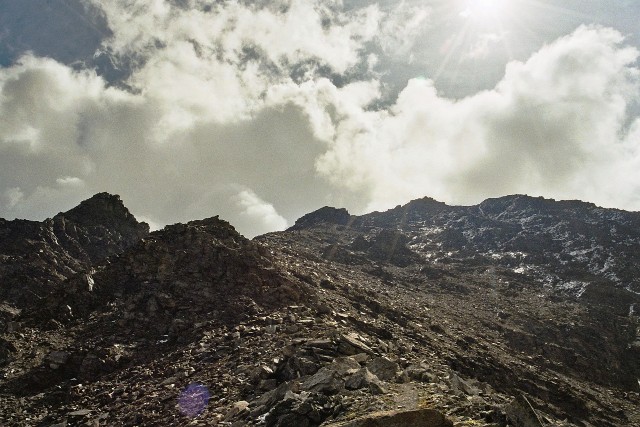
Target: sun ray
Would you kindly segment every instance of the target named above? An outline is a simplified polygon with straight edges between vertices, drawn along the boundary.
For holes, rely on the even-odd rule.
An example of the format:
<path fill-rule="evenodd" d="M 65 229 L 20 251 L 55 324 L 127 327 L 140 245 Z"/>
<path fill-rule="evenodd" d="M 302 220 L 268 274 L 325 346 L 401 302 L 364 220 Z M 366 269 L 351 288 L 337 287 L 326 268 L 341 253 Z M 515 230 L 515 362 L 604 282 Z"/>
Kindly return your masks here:
<path fill-rule="evenodd" d="M 464 17 L 483 24 L 489 21 L 498 21 L 504 16 L 508 9 L 510 3 L 506 0 L 470 0 L 466 2 L 466 7 L 460 14 Z"/>
<path fill-rule="evenodd" d="M 436 83 L 447 68 L 454 54 L 460 52 L 460 47 L 463 43 L 464 39 L 467 37 L 468 27 L 466 24 L 454 37 L 450 38 L 450 42 L 448 47 L 446 49 L 446 53 L 439 67 L 434 75 L 432 79 Z"/>
<path fill-rule="evenodd" d="M 430 22 L 430 34 L 437 35 L 424 43 L 438 43 L 440 55 L 427 57 L 429 71 L 428 76 L 435 84 L 440 83 L 445 91 L 454 81 L 459 87 L 476 78 L 474 74 L 469 72 L 471 66 L 491 69 L 496 79 L 500 77 L 496 66 L 515 60 L 525 60 L 531 53 L 527 47 L 533 42 L 538 43 L 547 41 L 554 33 L 552 26 L 556 16 L 567 21 L 582 20 L 588 16 L 578 10 L 553 4 L 548 0 L 454 0 L 446 2 L 442 0 L 432 4 L 434 9 L 433 16 L 438 18 Z M 492 84 L 485 80 L 484 85 Z"/>
<path fill-rule="evenodd" d="M 590 20 L 592 16 L 575 10 L 559 6 L 549 4 L 546 2 L 538 0 L 517 0 L 524 6 L 528 6 L 539 9 L 548 11 L 554 13 L 558 13 L 569 16 L 586 20 Z"/>

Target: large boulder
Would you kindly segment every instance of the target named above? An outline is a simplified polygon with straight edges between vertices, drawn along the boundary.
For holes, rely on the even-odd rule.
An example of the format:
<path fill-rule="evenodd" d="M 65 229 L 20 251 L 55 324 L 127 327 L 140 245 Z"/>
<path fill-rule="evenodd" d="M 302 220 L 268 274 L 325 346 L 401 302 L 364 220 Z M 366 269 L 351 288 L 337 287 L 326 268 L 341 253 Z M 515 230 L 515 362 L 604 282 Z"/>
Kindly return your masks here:
<path fill-rule="evenodd" d="M 329 367 L 324 367 L 315 374 L 309 378 L 302 384 L 302 390 L 330 395 L 336 394 L 344 389 L 344 380 L 338 371 Z"/>
<path fill-rule="evenodd" d="M 381 380 L 385 381 L 389 381 L 394 379 L 400 370 L 399 365 L 395 362 L 385 357 L 377 357 L 370 362 L 368 366 L 367 366 L 369 370 Z"/>
<path fill-rule="evenodd" d="M 390 411 L 373 413 L 364 417 L 340 423 L 329 424 L 327 427 L 453 427 L 453 423 L 449 420 L 441 413 L 432 409 L 418 409 L 407 411 Z"/>

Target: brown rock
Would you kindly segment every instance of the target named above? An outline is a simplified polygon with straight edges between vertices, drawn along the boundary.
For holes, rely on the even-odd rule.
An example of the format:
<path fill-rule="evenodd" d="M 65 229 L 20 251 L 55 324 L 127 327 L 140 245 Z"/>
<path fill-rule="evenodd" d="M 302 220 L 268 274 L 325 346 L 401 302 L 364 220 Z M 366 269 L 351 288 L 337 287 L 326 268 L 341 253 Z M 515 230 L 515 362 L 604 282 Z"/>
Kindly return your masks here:
<path fill-rule="evenodd" d="M 343 354 L 350 355 L 355 355 L 361 353 L 373 354 L 373 352 L 369 346 L 362 342 L 359 336 L 353 333 L 348 334 L 340 336 L 340 341 L 338 347 L 338 351 Z"/>
<path fill-rule="evenodd" d="M 381 380 L 385 381 L 389 381 L 395 378 L 396 374 L 399 370 L 399 365 L 396 363 L 385 357 L 379 357 L 372 360 L 367 366 L 369 370 Z"/>
<path fill-rule="evenodd" d="M 308 391 L 331 395 L 337 393 L 344 388 L 344 382 L 337 371 L 328 367 L 324 367 L 311 377 L 305 381 L 302 387 L 303 390 Z"/>
<path fill-rule="evenodd" d="M 359 363 L 352 357 L 339 357 L 335 359 L 331 365 L 331 368 L 337 371 L 339 375 L 343 375 L 341 376 L 352 374 L 356 372 L 361 368 Z"/>
<path fill-rule="evenodd" d="M 239 401 L 235 403 L 234 403 L 232 407 L 227 413 L 225 416 L 224 421 L 228 421 L 243 414 L 248 412 L 249 404 L 247 401 Z"/>
<path fill-rule="evenodd" d="M 328 424 L 327 427 L 453 427 L 453 423 L 449 420 L 441 413 L 432 409 L 418 409 L 410 411 L 396 411 L 378 412 L 353 420 L 341 423 Z"/>
<path fill-rule="evenodd" d="M 505 409 L 507 417 L 515 427 L 542 427 L 542 424 L 535 411 L 526 397 L 522 396 L 519 396 L 510 403 Z"/>
<path fill-rule="evenodd" d="M 378 377 L 373 374 L 365 367 L 360 369 L 360 370 L 349 377 L 345 382 L 345 388 L 353 390 L 364 388 L 368 388 L 372 394 L 382 394 L 386 392 L 386 391 Z"/>

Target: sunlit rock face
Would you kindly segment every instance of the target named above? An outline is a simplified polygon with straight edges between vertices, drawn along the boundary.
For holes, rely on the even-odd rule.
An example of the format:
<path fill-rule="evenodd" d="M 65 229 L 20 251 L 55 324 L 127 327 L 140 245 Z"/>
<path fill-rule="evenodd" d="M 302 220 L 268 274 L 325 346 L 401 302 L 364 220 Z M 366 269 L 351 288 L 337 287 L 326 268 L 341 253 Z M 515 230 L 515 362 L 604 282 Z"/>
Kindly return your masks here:
<path fill-rule="evenodd" d="M 553 360 L 578 376 L 605 384 L 617 384 L 635 388 L 638 375 L 636 344 L 637 334 L 633 325 L 637 322 L 636 305 L 640 292 L 640 213 L 601 208 L 593 204 L 579 201 L 562 201 L 522 195 L 515 195 L 487 200 L 476 206 L 450 206 L 428 198 L 419 199 L 387 211 L 352 217 L 338 226 L 330 221 L 300 221 L 291 229 L 301 236 L 290 238 L 316 245 L 323 242 L 318 249 L 327 260 L 361 268 L 393 283 L 401 277 L 412 286 L 433 288 L 435 282 L 454 293 L 473 295 L 477 292 L 494 296 L 502 294 L 508 299 L 522 294 L 532 298 L 528 304 L 546 310 L 563 301 L 570 301 L 586 312 L 562 332 L 541 320 L 502 332 L 514 349 Z M 499 307 L 507 301 L 494 300 L 496 313 L 506 319 L 512 316 Z M 484 290 L 473 290 L 465 285 L 471 274 Z M 303 218 L 326 218 L 327 207 Z M 609 370 L 613 359 L 620 370 L 615 372 Z"/>

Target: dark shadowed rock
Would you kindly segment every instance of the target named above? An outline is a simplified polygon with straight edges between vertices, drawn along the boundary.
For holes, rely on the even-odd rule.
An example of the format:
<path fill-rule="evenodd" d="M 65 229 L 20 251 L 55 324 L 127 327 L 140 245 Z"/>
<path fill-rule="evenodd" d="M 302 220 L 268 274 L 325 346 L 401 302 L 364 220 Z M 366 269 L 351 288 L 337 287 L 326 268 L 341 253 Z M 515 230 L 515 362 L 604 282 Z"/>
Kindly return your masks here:
<path fill-rule="evenodd" d="M 120 253 L 150 233 L 148 225 L 137 221 L 124 205 L 118 196 L 105 193 L 100 193 L 83 202 L 77 207 L 41 222 L 21 220 L 7 221 L 0 218 L 0 298 L 21 308 L 36 304 L 50 293 L 61 286 L 62 282 L 77 273 L 86 270 L 110 256 Z"/>
<path fill-rule="evenodd" d="M 122 324 L 145 335 L 150 332 L 178 337 L 183 334 L 191 322 L 207 320 L 206 315 L 214 310 L 218 313 L 216 319 L 237 319 L 253 315 L 264 308 L 281 306 L 299 301 L 302 295 L 300 287 L 271 267 L 271 257 L 262 247 L 241 235 L 226 221 L 214 217 L 185 224 L 170 225 L 140 241 L 115 262 L 104 265 L 88 278 L 84 275 L 73 276 L 62 291 L 51 297 L 46 306 L 48 312 L 61 313 L 69 306 L 76 317 L 84 317 L 93 310 L 102 308 L 116 300 L 120 301 L 123 312 Z"/>
<path fill-rule="evenodd" d="M 320 224 L 333 225 L 346 225 L 350 223 L 351 216 L 347 210 L 343 208 L 339 209 L 330 207 L 323 207 L 298 219 L 295 223 L 289 230 L 298 230 L 312 227 Z"/>
<path fill-rule="evenodd" d="M 553 425 L 559 427 L 640 425 L 640 269 L 640 214 L 600 208 L 590 204 L 515 196 L 489 200 L 477 206 L 450 206 L 425 198 L 382 212 L 350 217 L 347 211 L 327 208 L 309 215 L 297 228 L 248 240 L 218 217 L 171 226 L 120 247 L 139 228 L 114 196 L 99 195 L 66 214 L 59 214 L 49 227 L 35 222 L 20 222 L 22 240 L 0 239 L 0 244 L 23 252 L 2 252 L 2 271 L 26 272 L 19 283 L 50 278 L 56 290 L 24 310 L 0 302 L 0 425 L 58 425 L 171 426 L 176 425 L 279 426 L 469 426 L 488 427 Z M 120 248 L 109 258 L 94 262 L 101 255 L 88 246 Z M 5 220 L 2 238 L 14 232 Z M 62 245 L 61 230 L 72 240 Z"/>
<path fill-rule="evenodd" d="M 514 427 L 542 427 L 544 425 L 526 397 L 522 396 L 518 396 L 504 409 L 508 420 L 511 422 Z"/>
<path fill-rule="evenodd" d="M 345 382 L 345 386 L 347 389 L 354 390 L 365 388 L 369 390 L 373 394 L 383 394 L 387 392 L 381 380 L 377 376 L 372 373 L 365 367 L 363 367 L 348 378 Z"/>
<path fill-rule="evenodd" d="M 391 360 L 386 357 L 377 357 L 372 360 L 367 366 L 368 369 L 381 380 L 385 381 L 389 381 L 394 379 L 400 369 L 398 364 Z"/>
<path fill-rule="evenodd" d="M 336 394 L 345 387 L 343 376 L 336 370 L 331 367 L 324 367 L 315 374 L 306 380 L 302 385 L 302 389 L 306 391 L 315 392 L 330 395 Z"/>

